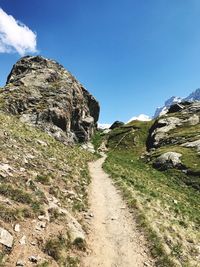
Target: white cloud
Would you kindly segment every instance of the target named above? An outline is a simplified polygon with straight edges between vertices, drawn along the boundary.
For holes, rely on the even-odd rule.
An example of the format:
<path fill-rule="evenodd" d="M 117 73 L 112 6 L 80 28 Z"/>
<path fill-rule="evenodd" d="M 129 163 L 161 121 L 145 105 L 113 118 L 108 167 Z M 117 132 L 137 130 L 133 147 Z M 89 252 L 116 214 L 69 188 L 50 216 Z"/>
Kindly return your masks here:
<path fill-rule="evenodd" d="M 4 12 L 2 8 L 0 8 L 0 53 L 6 53 L 17 52 L 21 55 L 23 55 L 28 52 L 29 52 L 33 53 L 37 51 L 36 46 L 36 34 L 32 31 L 25 25 L 22 23 L 18 21 L 12 16 Z"/>
<path fill-rule="evenodd" d="M 132 117 L 127 123 L 128 123 L 134 120 L 143 121 L 151 121 L 151 119 L 148 115 L 142 114 L 140 114 L 140 115 Z"/>
<path fill-rule="evenodd" d="M 98 123 L 98 128 L 103 129 L 109 129 L 111 125 L 111 124 L 102 123 Z"/>

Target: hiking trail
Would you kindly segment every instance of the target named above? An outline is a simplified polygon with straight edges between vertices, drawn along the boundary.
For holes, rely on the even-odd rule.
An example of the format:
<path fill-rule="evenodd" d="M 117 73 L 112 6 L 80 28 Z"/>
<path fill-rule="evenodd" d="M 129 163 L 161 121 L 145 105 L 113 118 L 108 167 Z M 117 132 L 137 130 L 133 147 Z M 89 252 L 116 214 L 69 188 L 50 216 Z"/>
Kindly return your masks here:
<path fill-rule="evenodd" d="M 103 157 L 89 164 L 89 168 L 92 179 L 89 192 L 90 211 L 89 228 L 88 241 L 89 253 L 83 260 L 83 267 L 132 267 L 155 266 L 153 261 L 149 253 L 149 250 L 147 244 L 143 235 L 137 226 L 134 218 L 134 214 L 129 212 L 128 208 L 112 181 L 102 168 L 102 165 L 105 160 L 106 156 Z"/>

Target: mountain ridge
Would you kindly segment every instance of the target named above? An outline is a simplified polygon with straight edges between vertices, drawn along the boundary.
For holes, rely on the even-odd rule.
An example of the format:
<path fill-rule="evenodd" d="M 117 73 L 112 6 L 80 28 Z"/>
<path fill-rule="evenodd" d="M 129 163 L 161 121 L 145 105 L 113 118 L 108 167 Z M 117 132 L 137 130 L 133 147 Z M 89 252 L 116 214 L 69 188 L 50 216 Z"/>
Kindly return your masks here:
<path fill-rule="evenodd" d="M 153 116 L 153 118 L 156 118 L 167 113 L 169 109 L 169 107 L 173 105 L 174 104 L 180 103 L 186 101 L 192 102 L 195 101 L 200 101 L 200 88 L 197 88 L 196 90 L 191 93 L 186 97 L 185 98 L 174 96 L 171 97 L 165 101 L 164 106 L 160 107 L 157 108 Z"/>

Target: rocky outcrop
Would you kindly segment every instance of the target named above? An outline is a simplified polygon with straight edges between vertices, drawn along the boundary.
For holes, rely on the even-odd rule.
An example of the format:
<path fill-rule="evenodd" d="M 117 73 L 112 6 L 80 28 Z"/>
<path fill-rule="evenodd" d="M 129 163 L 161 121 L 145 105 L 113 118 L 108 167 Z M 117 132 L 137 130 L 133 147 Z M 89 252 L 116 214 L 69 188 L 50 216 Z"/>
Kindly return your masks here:
<path fill-rule="evenodd" d="M 177 112 L 183 109 L 184 107 L 184 106 L 178 103 L 176 104 L 175 104 L 171 106 L 170 107 L 168 111 L 168 113 L 172 113 Z"/>
<path fill-rule="evenodd" d="M 176 128 L 176 127 L 181 125 L 181 119 L 174 117 L 166 117 L 168 118 L 164 118 L 156 120 L 156 121 L 150 130 L 150 134 L 148 140 L 148 146 L 149 148 L 161 146 L 164 142 L 167 143 L 168 136 L 168 132 Z"/>
<path fill-rule="evenodd" d="M 0 95 L 1 104 L 1 108 L 5 111 L 9 112 L 20 117 L 21 120 L 41 128 L 57 139 L 65 143 L 70 143 L 76 141 L 84 142 L 89 140 L 93 133 L 97 123 L 99 115 L 99 104 L 91 94 L 62 66 L 58 63 L 52 60 L 47 59 L 40 56 L 27 56 L 20 59 L 13 67 L 7 79 L 6 85 Z"/>
<path fill-rule="evenodd" d="M 182 168 L 182 164 L 180 159 L 182 155 L 182 154 L 174 152 L 167 152 L 156 158 L 156 159 L 153 164 L 154 167 L 159 169 L 161 170 L 165 170 L 171 168 Z"/>
<path fill-rule="evenodd" d="M 192 142 L 187 142 L 181 145 L 181 146 L 189 148 L 195 148 L 200 155 L 200 139 Z"/>
<path fill-rule="evenodd" d="M 177 104 L 174 108 L 173 113 L 169 113 L 157 119 L 151 128 L 149 132 L 149 135 L 147 141 L 147 148 L 150 149 L 172 144 L 176 144 L 180 145 L 184 143 L 194 137 L 195 136 L 191 137 L 190 136 L 186 134 L 183 136 L 179 134 L 172 134 L 176 132 L 181 128 L 183 128 L 198 125 L 200 121 L 200 102 L 198 101 L 187 105 L 179 105 Z"/>
<path fill-rule="evenodd" d="M 110 127 L 109 129 L 113 130 L 114 129 L 120 127 L 124 125 L 124 123 L 120 121 L 115 121 Z"/>

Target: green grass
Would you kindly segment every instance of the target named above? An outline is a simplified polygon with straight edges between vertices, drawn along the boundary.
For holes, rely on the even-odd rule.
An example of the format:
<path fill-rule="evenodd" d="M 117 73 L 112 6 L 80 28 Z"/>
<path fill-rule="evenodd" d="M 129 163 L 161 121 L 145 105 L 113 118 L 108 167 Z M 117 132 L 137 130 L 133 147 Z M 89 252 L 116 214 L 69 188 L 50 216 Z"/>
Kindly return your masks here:
<path fill-rule="evenodd" d="M 94 146 L 95 151 L 97 151 L 101 144 L 103 140 L 104 137 L 104 133 L 103 135 L 102 131 L 98 130 L 98 132 L 97 130 L 93 136 L 91 141 Z"/>
<path fill-rule="evenodd" d="M 69 265 L 65 265 L 67 264 L 67 259 L 70 259 L 69 250 L 71 245 L 68 238 L 67 238 L 61 234 L 59 236 L 52 238 L 46 241 L 44 248 L 44 252 L 53 258 L 59 265 L 60 266 L 71 266 Z M 70 262 L 70 261 L 68 262 L 69 264 Z"/>
<path fill-rule="evenodd" d="M 5 222 L 8 223 L 13 223 L 11 222 L 22 220 L 24 218 L 34 218 L 34 214 L 32 210 L 27 208 L 14 208 L 6 207 L 2 205 L 0 205 L 0 219 Z"/>
<path fill-rule="evenodd" d="M 96 158 L 92 154 L 82 149 L 77 145 L 71 146 L 67 146 L 59 142 L 44 132 L 38 129 L 22 123 L 16 117 L 7 115 L 0 111 L 0 148 L 1 146 L 0 161 L 1 164 L 7 164 L 11 167 L 9 171 L 0 170 L 0 224 L 4 225 L 8 230 L 12 231 L 14 222 L 23 223 L 30 219 L 37 219 L 38 215 L 44 214 L 45 210 L 44 204 L 48 204 L 47 196 L 53 194 L 58 200 L 62 207 L 67 209 L 74 217 L 81 217 L 80 211 L 84 210 L 88 207 L 87 192 L 87 188 L 90 181 L 90 177 L 88 171 L 88 162 Z M 52 212 L 51 217 L 50 226 L 53 227 L 63 226 L 67 230 L 66 220 L 55 212 Z M 66 190 L 71 190 L 75 192 L 77 199 L 72 199 L 69 203 L 68 198 L 65 193 Z M 65 260 L 71 256 L 73 248 L 70 247 L 66 255 Z M 10 200 L 12 207 L 4 203 L 4 199 Z M 52 241 L 49 245 L 49 253 L 53 254 L 52 249 L 50 252 L 50 247 L 54 245 Z M 42 146 L 38 140 L 45 142 L 48 146 Z M 64 266 L 74 266 L 67 262 Z M 48 237 L 44 236 L 44 242 L 47 242 Z M 57 250 L 55 257 L 60 256 Z M 57 240 L 56 246 L 59 245 L 60 240 Z M 9 254 L 6 252 L 6 258 L 9 258 Z M 62 247 L 64 248 L 67 243 Z"/>
<path fill-rule="evenodd" d="M 37 175 L 36 180 L 36 181 L 41 183 L 45 185 L 49 185 L 50 183 L 50 176 L 46 175 Z"/>
<path fill-rule="evenodd" d="M 190 251 L 194 251 L 200 239 L 200 214 L 199 209 L 200 197 L 199 192 L 192 187 L 187 185 L 182 177 L 184 174 L 177 170 L 169 170 L 161 172 L 153 168 L 151 163 L 147 163 L 141 157 L 146 150 L 146 141 L 152 122 L 133 122 L 128 125 L 117 129 L 111 132 L 108 138 L 108 146 L 111 148 L 104 166 L 105 170 L 111 175 L 121 190 L 130 207 L 137 210 L 138 218 L 138 222 L 145 231 L 149 240 L 152 245 L 152 254 L 158 257 L 158 266 L 176 266 L 175 261 L 178 261 L 183 266 L 192 266 L 196 259 L 198 253 L 191 254 Z M 192 157 L 188 158 L 183 156 L 183 161 L 188 164 L 192 165 L 196 158 L 192 156 L 192 152 L 188 149 L 186 153 Z M 155 153 L 160 154 L 166 148 L 162 148 Z M 182 151 L 186 149 L 181 147 L 179 151 Z M 174 147 L 175 151 L 178 148 Z"/>
<path fill-rule="evenodd" d="M 38 214 L 41 210 L 41 204 L 38 202 L 40 201 L 35 200 L 33 196 L 30 194 L 26 192 L 21 189 L 18 189 L 14 188 L 9 184 L 1 184 L 0 187 L 0 194 L 10 198 L 10 199 L 23 204 L 27 204 L 31 206 L 32 210 Z"/>

